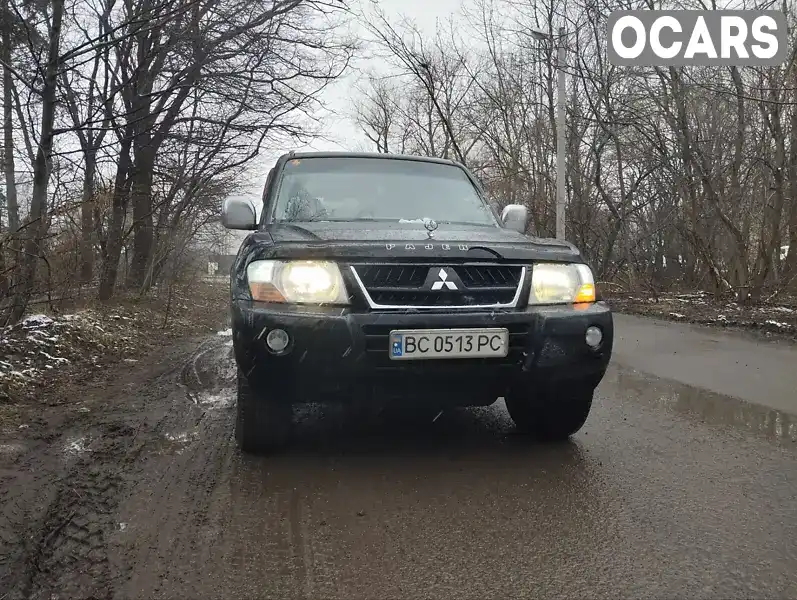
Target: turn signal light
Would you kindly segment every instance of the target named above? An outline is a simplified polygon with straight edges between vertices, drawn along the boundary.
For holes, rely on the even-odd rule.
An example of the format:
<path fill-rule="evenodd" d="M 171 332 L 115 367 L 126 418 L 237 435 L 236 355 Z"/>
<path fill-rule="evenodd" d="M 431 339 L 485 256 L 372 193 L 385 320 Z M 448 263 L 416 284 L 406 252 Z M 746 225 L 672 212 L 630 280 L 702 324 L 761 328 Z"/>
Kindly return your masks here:
<path fill-rule="evenodd" d="M 286 300 L 280 291 L 270 282 L 254 282 L 250 281 L 249 285 L 253 300 L 263 302 L 284 303 Z"/>
<path fill-rule="evenodd" d="M 580 286 L 574 299 L 574 303 L 591 303 L 596 301 L 596 292 L 595 285 L 591 283 L 585 283 Z"/>

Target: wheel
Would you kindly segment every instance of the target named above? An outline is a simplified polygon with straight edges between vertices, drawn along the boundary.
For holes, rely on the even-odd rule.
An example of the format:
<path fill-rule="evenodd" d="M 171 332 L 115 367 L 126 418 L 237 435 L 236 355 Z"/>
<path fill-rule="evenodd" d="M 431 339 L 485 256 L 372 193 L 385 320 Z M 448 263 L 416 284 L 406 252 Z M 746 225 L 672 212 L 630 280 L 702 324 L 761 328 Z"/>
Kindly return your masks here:
<path fill-rule="evenodd" d="M 277 450 L 287 444 L 292 430 L 292 403 L 283 397 L 272 396 L 257 389 L 253 388 L 247 377 L 239 369 L 237 379 L 238 384 L 237 395 L 237 414 L 235 428 L 235 437 L 239 447 L 245 453 L 261 454 Z"/>
<path fill-rule="evenodd" d="M 520 432 L 528 434 L 545 441 L 564 441 L 581 429 L 588 417 L 593 399 L 593 387 L 570 386 L 568 387 L 557 387 L 532 395 L 508 394 L 505 401 L 509 413 Z"/>

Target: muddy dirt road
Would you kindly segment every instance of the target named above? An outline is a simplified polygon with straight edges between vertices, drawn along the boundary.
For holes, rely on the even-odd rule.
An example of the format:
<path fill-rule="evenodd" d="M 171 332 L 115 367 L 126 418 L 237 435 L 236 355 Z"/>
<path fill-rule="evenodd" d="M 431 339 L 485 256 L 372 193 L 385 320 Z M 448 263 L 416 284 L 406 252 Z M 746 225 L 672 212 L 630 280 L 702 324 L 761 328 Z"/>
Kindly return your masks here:
<path fill-rule="evenodd" d="M 51 421 L 35 425 L 44 433 L 4 442 L 1 448 L 0 598 L 493 598 L 542 597 L 797 598 L 797 418 L 632 370 L 617 362 L 601 386 L 594 410 L 585 428 L 569 444 L 542 447 L 517 438 L 501 401 L 489 408 L 430 415 L 357 413 L 307 408 L 299 416 L 298 438 L 288 453 L 272 458 L 243 458 L 233 446 L 234 374 L 229 337 L 218 335 L 186 342 L 128 368 L 112 382 L 88 390 Z"/>

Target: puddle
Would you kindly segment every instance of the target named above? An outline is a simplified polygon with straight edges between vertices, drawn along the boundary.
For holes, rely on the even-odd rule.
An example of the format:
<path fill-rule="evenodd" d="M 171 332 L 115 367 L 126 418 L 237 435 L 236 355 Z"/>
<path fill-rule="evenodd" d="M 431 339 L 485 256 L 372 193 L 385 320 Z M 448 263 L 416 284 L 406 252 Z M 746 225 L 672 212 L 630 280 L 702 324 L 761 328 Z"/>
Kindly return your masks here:
<path fill-rule="evenodd" d="M 149 448 L 149 451 L 158 455 L 181 455 L 198 437 L 198 431 L 194 430 L 182 431 L 178 430 L 165 433 Z"/>
<path fill-rule="evenodd" d="M 229 408 L 235 404 L 237 369 L 234 357 L 232 339 L 220 344 L 214 344 L 198 352 L 184 368 L 182 375 L 182 382 L 186 389 L 187 396 L 196 406 L 208 410 L 216 410 Z M 218 332 L 220 336 L 226 332 Z"/>
<path fill-rule="evenodd" d="M 88 442 L 85 437 L 69 438 L 64 445 L 63 452 L 68 455 L 78 455 L 91 451 L 88 447 Z"/>
<path fill-rule="evenodd" d="M 27 449 L 24 445 L 20 443 L 6 443 L 4 444 L 0 444 L 0 456 L 7 457 L 15 457 L 23 453 Z"/>
<path fill-rule="evenodd" d="M 614 371 L 617 384 L 621 390 L 631 390 L 636 392 L 634 400 L 645 401 L 679 415 L 711 425 L 728 427 L 749 432 L 767 439 L 783 442 L 797 442 L 797 415 L 786 413 L 775 409 L 668 380 L 645 376 L 639 373 L 616 366 Z"/>
<path fill-rule="evenodd" d="M 197 394 L 197 404 L 202 407 L 207 408 L 211 410 L 229 408 L 235 404 L 235 392 L 231 389 L 221 389 L 223 390 L 209 391 L 204 391 Z"/>
<path fill-rule="evenodd" d="M 219 376 L 222 381 L 227 381 L 234 385 L 237 377 L 237 367 L 232 357 L 228 356 L 223 359 L 222 367 L 219 371 Z"/>
<path fill-rule="evenodd" d="M 196 437 L 196 432 L 182 432 L 178 433 L 165 434 L 165 438 L 169 441 L 175 443 L 181 444 L 185 444 L 189 442 Z"/>

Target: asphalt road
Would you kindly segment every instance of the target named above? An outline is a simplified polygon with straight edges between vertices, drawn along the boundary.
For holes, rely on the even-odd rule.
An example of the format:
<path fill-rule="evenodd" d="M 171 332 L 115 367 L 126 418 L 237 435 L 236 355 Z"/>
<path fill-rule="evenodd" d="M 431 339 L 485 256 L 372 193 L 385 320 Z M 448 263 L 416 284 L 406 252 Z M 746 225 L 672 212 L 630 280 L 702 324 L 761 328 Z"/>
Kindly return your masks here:
<path fill-rule="evenodd" d="M 116 384 L 87 397 L 91 425 L 76 423 L 47 448 L 59 448 L 65 474 L 47 508 L 38 545 L 14 562 L 5 562 L 8 597 L 219 598 L 673 598 L 797 598 L 797 416 L 797 354 L 794 347 L 699 328 L 618 316 L 616 359 L 600 388 L 587 426 L 569 443 L 552 446 L 532 444 L 516 436 L 502 401 L 487 409 L 446 412 L 433 422 L 434 414 L 369 414 L 311 408 L 301 413 L 297 440 L 286 454 L 269 458 L 242 457 L 233 445 L 233 371 L 227 337 L 204 340 L 198 350 L 176 349 L 122 376 Z M 37 503 L 55 461 L 52 451 L 22 460 L 29 475 L 25 492 L 14 498 L 15 506 Z"/>

